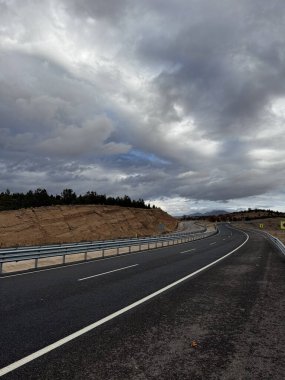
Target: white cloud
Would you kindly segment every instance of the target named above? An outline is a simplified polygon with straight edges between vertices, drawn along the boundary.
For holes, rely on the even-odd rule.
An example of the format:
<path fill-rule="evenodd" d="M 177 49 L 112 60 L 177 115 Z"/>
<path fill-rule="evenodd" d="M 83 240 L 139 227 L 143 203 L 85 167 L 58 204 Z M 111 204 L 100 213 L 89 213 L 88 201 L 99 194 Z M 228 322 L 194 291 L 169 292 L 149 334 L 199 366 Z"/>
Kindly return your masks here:
<path fill-rule="evenodd" d="M 4 189 L 17 184 L 22 189 L 47 185 L 54 189 L 65 182 L 78 191 L 95 183 L 88 179 L 88 173 L 96 171 L 96 187 L 108 193 L 128 193 L 133 196 L 155 199 L 166 207 L 181 209 L 188 203 L 230 201 L 239 204 L 238 198 L 250 203 L 265 194 L 274 194 L 277 204 L 284 184 L 284 113 L 285 85 L 283 80 L 285 60 L 284 26 L 282 20 L 284 4 L 262 0 L 243 0 L 238 2 L 222 0 L 180 0 L 176 2 L 156 0 L 147 2 L 122 0 L 60 0 L 28 1 L 0 1 L 0 63 L 1 161 L 6 170 L 0 174 Z M 158 201 L 162 196 L 167 197 L 167 202 Z"/>
<path fill-rule="evenodd" d="M 126 144 L 120 144 L 112 142 L 105 142 L 111 135 L 114 129 L 110 120 L 104 116 L 91 120 L 86 121 L 80 127 L 72 125 L 59 128 L 55 131 L 56 136 L 47 139 L 38 144 L 37 148 L 41 151 L 50 156 L 56 155 L 59 156 L 68 156 L 75 157 L 79 155 L 85 155 L 91 152 L 96 156 L 108 154 L 114 154 L 127 153 L 131 147 Z"/>

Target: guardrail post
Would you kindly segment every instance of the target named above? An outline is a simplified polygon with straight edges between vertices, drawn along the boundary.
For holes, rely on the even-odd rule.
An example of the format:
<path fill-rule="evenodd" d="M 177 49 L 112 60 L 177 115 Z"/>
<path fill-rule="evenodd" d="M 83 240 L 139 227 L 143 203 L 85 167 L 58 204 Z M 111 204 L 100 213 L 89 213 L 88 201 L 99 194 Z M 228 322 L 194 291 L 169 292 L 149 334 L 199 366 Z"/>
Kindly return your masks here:
<path fill-rule="evenodd" d="M 118 241 L 95 242 L 91 246 L 87 243 L 78 243 L 72 246 L 72 244 L 66 245 L 54 246 L 32 247 L 30 253 L 28 249 L 21 249 L 24 253 L 23 257 L 15 256 L 20 259 L 20 260 L 27 257 L 27 253 L 31 256 L 28 257 L 35 260 L 34 264 L 35 268 L 39 268 L 40 264 L 39 260 L 43 257 L 56 256 L 62 256 L 62 264 L 66 264 L 66 256 L 70 253 L 84 253 L 84 261 L 88 261 L 88 252 L 94 250 L 99 253 L 100 249 L 103 259 L 105 256 L 105 249 L 115 249 L 114 255 L 120 255 L 120 240 Z M 128 252 L 132 252 L 132 241 L 136 246 L 137 244 L 141 252 L 143 245 L 147 245 L 147 249 L 169 246 L 196 240 L 207 237 L 209 233 L 203 233 L 176 233 L 170 234 L 164 237 L 160 236 L 152 237 L 149 239 L 143 239 L 141 242 L 140 239 L 128 239 L 122 240 L 122 247 L 127 248 Z M 3 273 L 3 260 L 0 264 L 0 273 Z M 278 245 L 278 241 L 274 239 L 275 244 Z M 285 247 L 282 246 L 283 252 L 285 251 Z"/>

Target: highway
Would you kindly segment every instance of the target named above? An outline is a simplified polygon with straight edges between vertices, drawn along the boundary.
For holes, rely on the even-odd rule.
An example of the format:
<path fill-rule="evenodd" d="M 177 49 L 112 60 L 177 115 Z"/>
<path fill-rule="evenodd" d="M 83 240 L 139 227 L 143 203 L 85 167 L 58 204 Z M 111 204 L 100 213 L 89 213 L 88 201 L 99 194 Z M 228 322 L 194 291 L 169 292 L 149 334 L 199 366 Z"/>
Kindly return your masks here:
<path fill-rule="evenodd" d="M 284 273 L 284 267 L 265 238 L 252 233 L 248 234 L 221 224 L 219 234 L 205 239 L 178 245 L 90 262 L 0 278 L 1 319 L 0 330 L 1 335 L 0 375 L 8 379 L 185 379 L 223 378 L 217 375 L 220 370 L 225 379 L 247 377 L 230 377 L 231 371 L 238 371 L 243 376 L 248 349 L 247 344 L 239 357 L 238 342 L 249 327 L 252 310 L 262 304 L 262 313 L 266 311 L 262 292 L 269 288 L 264 283 L 269 264 L 274 266 L 276 282 Z M 284 323 L 274 319 L 272 323 L 278 331 L 279 344 L 275 348 L 275 358 L 285 353 Z M 268 352 L 260 365 L 266 361 L 270 369 L 266 373 L 276 371 L 274 379 L 284 378 L 282 359 L 271 367 Z M 285 310 L 284 284 L 278 284 L 279 299 L 284 303 L 276 315 Z M 250 379 L 263 378 L 252 363 Z M 266 320 L 269 324 L 273 316 L 269 313 Z M 275 294 L 273 301 L 279 303 Z"/>

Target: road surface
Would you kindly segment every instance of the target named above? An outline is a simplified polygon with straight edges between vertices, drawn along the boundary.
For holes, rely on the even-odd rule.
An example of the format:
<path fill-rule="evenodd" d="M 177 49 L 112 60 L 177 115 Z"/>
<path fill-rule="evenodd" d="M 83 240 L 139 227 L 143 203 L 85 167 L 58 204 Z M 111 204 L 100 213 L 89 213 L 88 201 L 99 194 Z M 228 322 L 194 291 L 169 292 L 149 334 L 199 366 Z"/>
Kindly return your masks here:
<path fill-rule="evenodd" d="M 285 326 L 284 322 L 285 298 L 284 264 L 266 239 L 254 233 L 247 234 L 222 225 L 219 234 L 203 240 L 124 256 L 20 275 L 14 275 L 0 278 L 1 318 L 1 343 L 0 366 L 4 378 L 12 379 L 204 379 L 285 379 Z"/>

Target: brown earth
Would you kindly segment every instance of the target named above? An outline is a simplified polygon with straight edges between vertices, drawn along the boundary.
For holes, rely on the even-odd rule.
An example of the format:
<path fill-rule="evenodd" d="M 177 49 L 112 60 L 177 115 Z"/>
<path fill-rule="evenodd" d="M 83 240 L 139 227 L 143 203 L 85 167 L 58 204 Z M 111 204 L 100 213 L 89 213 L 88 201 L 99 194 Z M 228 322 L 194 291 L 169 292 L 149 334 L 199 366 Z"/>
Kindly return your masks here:
<path fill-rule="evenodd" d="M 0 247 L 9 247 L 33 245 L 42 245 L 47 244 L 111 239 L 128 237 L 157 235 L 162 232 L 170 232 L 176 229 L 178 223 L 176 219 L 160 209 L 143 209 L 114 206 L 96 205 L 74 205 L 72 206 L 56 206 L 4 211 L 0 212 Z"/>
<path fill-rule="evenodd" d="M 274 217 L 276 218 L 272 218 L 258 219 L 254 220 L 245 222 L 237 222 L 236 225 L 241 227 L 248 228 L 253 228 L 258 229 L 261 231 L 265 231 L 276 237 L 282 241 L 285 245 L 285 230 L 280 229 L 281 221 L 285 221 L 284 217 L 278 218 L 280 217 Z"/>

